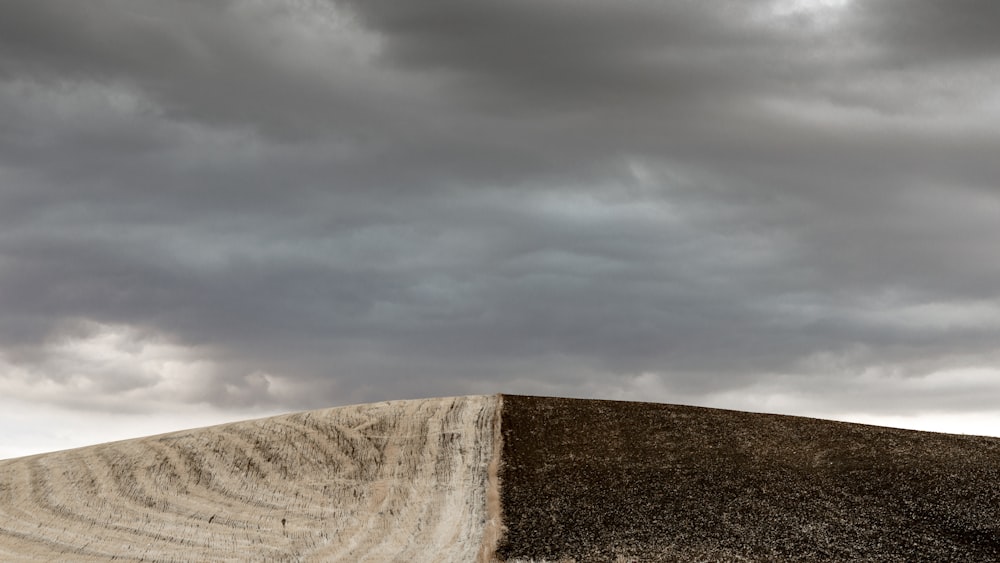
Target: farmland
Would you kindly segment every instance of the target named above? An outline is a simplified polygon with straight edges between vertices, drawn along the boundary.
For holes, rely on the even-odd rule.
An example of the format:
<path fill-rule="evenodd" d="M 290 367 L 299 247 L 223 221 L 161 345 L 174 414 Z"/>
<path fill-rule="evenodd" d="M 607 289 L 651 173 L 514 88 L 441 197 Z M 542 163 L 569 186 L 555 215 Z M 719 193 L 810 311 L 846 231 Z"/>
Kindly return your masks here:
<path fill-rule="evenodd" d="M 507 533 L 497 553 L 508 559 L 598 561 L 928 561 L 1000 561 L 1000 439 L 919 432 L 804 418 L 661 404 L 506 396 L 502 406 L 503 434 L 502 502 Z"/>
<path fill-rule="evenodd" d="M 212 427 L 0 462 L 0 560 L 132 560 L 265 561 L 322 560 L 357 561 L 474 561 L 481 550 L 486 524 L 488 466 L 492 458 L 496 397 L 465 397 L 416 401 L 402 401 L 329 409 Z"/>
<path fill-rule="evenodd" d="M 0 461 L 0 561 L 412 561 L 457 562 L 886 561 L 1000 561 L 1000 439 L 929 433 L 803 418 L 661 404 L 502 395 L 385 402 L 304 412 L 9 460 Z"/>

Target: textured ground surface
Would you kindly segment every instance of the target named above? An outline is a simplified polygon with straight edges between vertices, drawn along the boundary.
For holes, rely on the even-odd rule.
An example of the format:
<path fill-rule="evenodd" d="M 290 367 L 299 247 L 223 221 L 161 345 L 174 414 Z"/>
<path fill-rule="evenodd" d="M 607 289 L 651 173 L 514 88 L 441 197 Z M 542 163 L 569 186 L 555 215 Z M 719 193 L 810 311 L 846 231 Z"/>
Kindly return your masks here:
<path fill-rule="evenodd" d="M 1000 561 L 1000 439 L 933 434 L 809 419 L 654 404 L 504 396 L 502 410 L 503 457 L 501 497 L 507 534 L 498 551 L 502 557 L 521 560 L 636 561 Z"/>
<path fill-rule="evenodd" d="M 468 562 L 498 559 L 510 562 L 743 561 L 782 562 L 835 561 L 1000 561 L 1000 439 L 934 434 L 816 420 L 657 404 L 506 396 L 400 401 L 313 411 L 0 462 L 0 561 L 333 561 Z M 501 507 L 507 534 L 499 539 Z"/>
<path fill-rule="evenodd" d="M 488 466 L 492 458 L 497 397 L 467 397 L 373 404 L 316 411 L 5 461 L 0 461 L 0 561 L 45 561 L 118 560 L 239 561 L 327 560 L 344 561 L 476 561 L 487 525 Z"/>

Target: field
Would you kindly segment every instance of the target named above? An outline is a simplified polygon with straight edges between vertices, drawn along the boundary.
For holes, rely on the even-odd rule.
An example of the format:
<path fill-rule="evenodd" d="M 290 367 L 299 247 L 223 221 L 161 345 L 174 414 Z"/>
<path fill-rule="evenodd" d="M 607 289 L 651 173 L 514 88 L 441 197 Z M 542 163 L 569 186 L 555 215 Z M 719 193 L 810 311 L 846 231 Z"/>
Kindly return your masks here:
<path fill-rule="evenodd" d="M 1000 439 L 927 433 L 793 417 L 658 404 L 531 397 L 506 395 L 399 401 L 312 411 L 10 460 L 0 461 L 0 561 L 432 561 L 436 562 L 857 561 L 1000 561 Z"/>
<path fill-rule="evenodd" d="M 475 561 L 483 547 L 484 532 L 491 527 L 487 513 L 488 468 L 492 459 L 497 397 L 467 397 L 373 404 L 316 411 L 176 433 L 0 462 L 0 561 L 40 560 L 65 561 L 97 560 L 272 561 L 323 560 L 352 561 Z"/>
<path fill-rule="evenodd" d="M 812 419 L 660 404 L 504 396 L 502 411 L 503 446 L 502 503 L 507 534 L 497 553 L 511 559 L 598 561 L 891 561 L 895 562 L 1000 561 L 1000 439 L 928 433 Z"/>

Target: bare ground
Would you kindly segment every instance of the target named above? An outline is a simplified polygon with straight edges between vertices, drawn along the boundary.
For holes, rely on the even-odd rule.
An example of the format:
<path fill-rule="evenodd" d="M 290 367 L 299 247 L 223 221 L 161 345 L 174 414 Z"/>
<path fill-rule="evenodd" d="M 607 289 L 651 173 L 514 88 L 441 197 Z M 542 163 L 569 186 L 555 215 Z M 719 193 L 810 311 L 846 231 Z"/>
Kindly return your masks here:
<path fill-rule="evenodd" d="M 383 403 L 322 410 L 188 431 L 0 462 L 0 561 L 140 560 L 149 561 L 474 561 L 483 548 L 489 463 L 494 458 L 493 439 L 497 397 L 466 397 Z"/>
<path fill-rule="evenodd" d="M 499 557 L 512 561 L 934 561 L 1000 561 L 1000 439 L 927 433 L 801 418 L 657 404 L 512 396 L 504 395 L 502 408 L 503 462 L 500 476 L 502 506 L 507 533 L 498 550 Z"/>
<path fill-rule="evenodd" d="M 437 562 L 820 561 L 1000 561 L 1000 439 L 927 433 L 801 418 L 658 404 L 509 396 L 400 401 L 313 411 L 0 462 L 0 561 L 433 561 Z"/>

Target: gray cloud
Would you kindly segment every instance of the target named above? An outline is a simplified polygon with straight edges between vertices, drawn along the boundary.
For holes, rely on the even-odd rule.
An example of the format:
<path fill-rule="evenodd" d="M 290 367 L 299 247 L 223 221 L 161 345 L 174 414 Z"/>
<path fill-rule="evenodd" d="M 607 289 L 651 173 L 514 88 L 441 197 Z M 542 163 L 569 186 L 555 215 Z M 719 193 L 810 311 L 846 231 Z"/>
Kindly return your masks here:
<path fill-rule="evenodd" d="M 907 2 L 896 0 L 858 4 L 858 25 L 869 29 L 878 36 L 885 50 L 886 58 L 895 62 L 903 62 L 922 65 L 944 63 L 964 65 L 995 57 L 1000 51 L 1000 41 L 997 37 L 993 23 L 1000 14 L 996 4 L 983 0 L 964 0 L 946 5 L 930 1 Z"/>
<path fill-rule="evenodd" d="M 798 396 L 800 412 L 982 410 L 983 380 L 947 385 L 948 374 L 994 369 L 1000 278 L 991 243 L 1000 237 L 998 167 L 996 35 L 984 27 L 994 9 L 988 2 L 848 3 L 817 11 L 792 2 L 348 2 L 105 2 L 40 1 L 7 3 L 0 10 L 0 386 L 21 399 L 82 409 L 127 410 L 204 402 L 220 408 L 302 408 L 364 400 L 499 391 L 704 401 L 745 391 Z"/>

